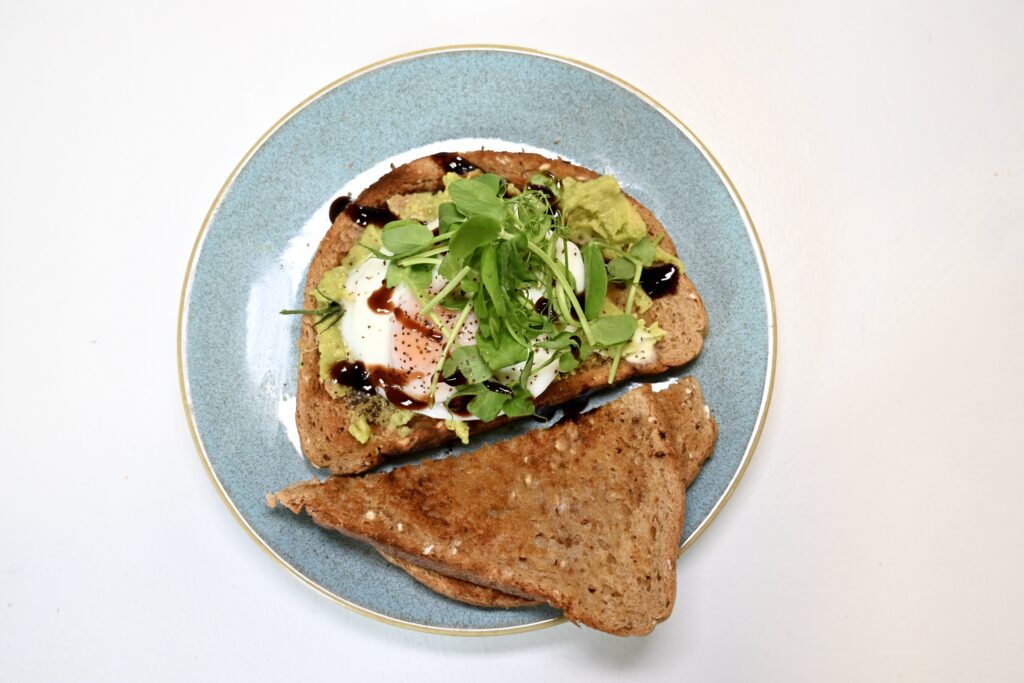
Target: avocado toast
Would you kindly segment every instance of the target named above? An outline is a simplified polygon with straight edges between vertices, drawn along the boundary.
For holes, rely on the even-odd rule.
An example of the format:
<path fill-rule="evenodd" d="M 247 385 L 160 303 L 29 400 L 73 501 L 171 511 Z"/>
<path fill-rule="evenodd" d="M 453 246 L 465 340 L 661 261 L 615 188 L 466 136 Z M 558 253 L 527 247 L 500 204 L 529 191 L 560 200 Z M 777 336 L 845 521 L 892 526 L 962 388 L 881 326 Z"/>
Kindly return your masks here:
<path fill-rule="evenodd" d="M 308 271 L 301 330 L 297 422 L 303 450 L 312 463 L 339 475 L 366 471 L 391 456 L 414 452 L 486 430 L 541 407 L 560 404 L 594 389 L 638 375 L 651 375 L 686 364 L 699 353 L 708 324 L 703 304 L 663 227 L 647 209 L 621 191 L 614 179 L 566 162 L 531 154 L 481 151 L 427 156 L 394 169 L 362 193 L 336 216 Z M 476 179 L 475 186 L 493 181 L 497 200 L 522 207 L 525 195 L 547 199 L 554 239 L 585 253 L 588 240 L 602 245 L 600 262 L 608 280 L 600 301 L 562 302 L 559 326 L 537 338 L 543 343 L 567 342 L 558 352 L 556 377 L 538 396 L 528 394 L 526 377 L 519 383 L 498 379 L 499 362 L 485 357 L 489 379 L 466 386 L 441 387 L 471 400 L 466 418 L 439 419 L 407 408 L 433 405 L 434 395 L 400 393 L 397 402 L 381 395 L 390 384 L 375 379 L 354 356 L 352 339 L 342 336 L 346 311 L 363 311 L 366 303 L 345 298 L 347 277 L 369 259 L 388 263 L 387 281 L 391 284 L 395 250 L 386 249 L 388 237 L 402 246 L 423 236 L 425 246 L 405 260 L 408 272 L 448 256 L 429 248 L 446 237 L 444 204 L 453 205 L 455 220 L 447 227 L 450 232 L 477 219 L 451 186 Z M 472 348 L 458 332 L 445 340 L 444 329 L 456 329 L 456 312 L 475 294 L 481 315 L 486 282 L 469 292 L 470 278 L 448 295 L 446 319 L 418 324 L 420 331 L 443 340 L 445 371 L 462 347 Z M 604 346 L 588 337 L 587 322 L 597 329 L 600 318 L 634 318 L 633 327 Z M 460 374 L 480 365 L 467 355 L 452 364 L 456 374 L 433 372 L 431 392 Z M 505 401 L 500 411 L 482 409 L 496 401 Z M 425 288 L 416 306 L 437 292 Z M 645 278 L 652 280 L 649 296 L 639 284 Z M 434 228 L 433 236 L 427 236 L 413 224 Z M 491 306 L 491 319 L 503 319 Z M 547 314 L 558 306 L 548 301 Z M 389 300 L 380 306 L 396 306 Z"/>

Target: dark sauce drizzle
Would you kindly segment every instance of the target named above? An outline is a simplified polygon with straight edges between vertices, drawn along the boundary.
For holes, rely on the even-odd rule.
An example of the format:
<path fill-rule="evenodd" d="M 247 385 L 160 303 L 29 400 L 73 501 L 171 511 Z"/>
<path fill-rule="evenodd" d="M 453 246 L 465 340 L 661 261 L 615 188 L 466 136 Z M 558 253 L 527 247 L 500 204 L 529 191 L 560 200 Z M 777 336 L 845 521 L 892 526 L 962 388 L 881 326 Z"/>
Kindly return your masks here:
<path fill-rule="evenodd" d="M 351 204 L 352 200 L 351 196 L 344 195 L 338 197 L 333 200 L 329 208 L 329 218 L 332 225 L 340 214 Z"/>
<path fill-rule="evenodd" d="M 392 221 L 398 220 L 398 217 L 385 207 L 373 207 L 351 203 L 344 208 L 344 213 L 356 224 L 364 227 L 371 224 L 382 226 Z"/>
<path fill-rule="evenodd" d="M 407 374 L 392 368 L 374 366 L 368 369 L 361 361 L 338 361 L 332 367 L 330 373 L 332 378 L 337 384 L 349 387 L 357 391 L 373 395 L 377 386 L 381 389 L 388 401 L 397 406 L 411 410 L 419 410 L 428 406 L 426 401 L 409 396 L 400 388 L 408 379 Z"/>
<path fill-rule="evenodd" d="M 542 406 L 536 408 L 535 412 L 530 416 L 535 420 L 539 422 L 547 422 L 553 417 L 557 409 L 555 406 Z"/>
<path fill-rule="evenodd" d="M 477 169 L 477 166 L 455 153 L 436 153 L 430 157 L 446 172 L 452 172 L 463 175 Z"/>
<path fill-rule="evenodd" d="M 449 400 L 447 405 L 450 412 L 455 415 L 465 417 L 471 416 L 467 406 L 472 397 L 468 395 L 459 395 Z"/>
<path fill-rule="evenodd" d="M 367 372 L 365 365 L 360 361 L 351 362 L 349 361 L 337 361 L 331 368 L 330 374 L 333 380 L 339 385 L 349 387 L 357 391 L 372 394 L 374 393 L 374 386 L 369 372 Z"/>
<path fill-rule="evenodd" d="M 454 387 L 466 385 L 468 380 L 460 370 L 456 370 L 452 375 L 442 378 L 444 383 Z"/>
<path fill-rule="evenodd" d="M 559 320 L 559 315 L 554 305 L 545 297 L 541 297 L 534 303 L 534 308 L 536 312 L 554 321 Z M 585 308 L 585 295 L 581 294 L 577 294 L 576 296 L 581 308 Z M 573 310 L 570 305 L 570 310 Z"/>
<path fill-rule="evenodd" d="M 410 378 L 409 373 L 385 366 L 372 366 L 368 369 L 362 362 L 338 361 L 331 368 L 331 377 L 336 383 L 364 393 L 374 394 L 379 388 L 389 402 L 399 407 L 411 410 L 420 410 L 429 406 L 426 400 L 408 395 L 402 388 Z M 439 332 L 395 305 L 392 300 L 393 289 L 383 284 L 367 299 L 368 307 L 375 312 L 382 314 L 393 313 L 397 321 L 405 328 L 413 330 L 437 343 L 443 342 L 443 335 Z M 457 381 L 455 376 L 444 381 Z"/>
<path fill-rule="evenodd" d="M 679 271 L 677 267 L 671 264 L 662 264 L 660 265 L 647 267 L 642 270 L 639 283 L 644 292 L 653 299 L 673 293 L 678 289 Z"/>
<path fill-rule="evenodd" d="M 409 378 L 407 373 L 391 368 L 378 366 L 371 369 L 371 377 L 383 391 L 385 396 L 390 403 L 399 407 L 410 410 L 420 410 L 426 408 L 428 404 L 426 400 L 413 397 L 407 394 L 401 387 Z"/>
<path fill-rule="evenodd" d="M 514 392 L 508 387 L 498 382 L 491 380 L 483 381 L 484 386 L 489 390 L 496 393 L 509 396 L 514 395 Z"/>
<path fill-rule="evenodd" d="M 589 404 L 589 395 L 584 394 L 565 403 L 561 406 L 562 412 L 562 419 L 558 422 L 567 421 L 572 421 L 577 420 Z"/>
<path fill-rule="evenodd" d="M 534 308 L 536 312 L 552 320 L 558 320 L 558 314 L 554 307 L 546 297 L 540 297 L 535 303 Z"/>
<path fill-rule="evenodd" d="M 562 417 L 558 422 L 567 421 L 573 421 L 577 419 L 587 407 L 591 398 L 586 394 L 569 401 L 559 406 L 541 406 L 537 408 L 532 416 L 536 421 L 543 422 L 549 421 L 560 407 L 562 412 Z"/>
<path fill-rule="evenodd" d="M 443 342 L 444 338 L 440 331 L 433 328 L 417 318 L 409 314 L 403 309 L 395 305 L 392 300 L 393 289 L 383 284 L 367 299 L 369 308 L 375 312 L 381 314 L 393 313 L 397 321 L 405 328 L 414 330 L 423 336 L 435 342 Z"/>
<path fill-rule="evenodd" d="M 548 205 L 550 214 L 555 216 L 559 215 L 560 211 L 557 198 L 553 191 L 547 186 L 536 184 L 528 184 L 526 189 L 537 191 L 545 195 Z"/>
<path fill-rule="evenodd" d="M 577 335 L 571 335 L 570 340 L 575 343 L 571 346 L 571 352 L 574 358 L 578 361 L 581 359 L 581 354 L 580 349 L 583 343 L 582 338 Z"/>

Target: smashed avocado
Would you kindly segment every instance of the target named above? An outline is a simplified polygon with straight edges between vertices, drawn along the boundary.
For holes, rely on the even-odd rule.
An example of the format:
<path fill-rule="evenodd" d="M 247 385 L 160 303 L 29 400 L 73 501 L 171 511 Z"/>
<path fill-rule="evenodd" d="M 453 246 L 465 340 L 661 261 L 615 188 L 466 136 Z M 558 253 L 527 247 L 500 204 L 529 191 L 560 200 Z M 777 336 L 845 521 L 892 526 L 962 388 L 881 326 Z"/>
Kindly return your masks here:
<path fill-rule="evenodd" d="M 412 419 L 414 412 L 397 408 L 381 397 L 372 396 L 364 403 L 350 406 L 350 414 L 348 432 L 358 441 L 364 444 L 368 442 L 372 435 L 371 424 L 383 427 L 391 431 L 397 431 L 401 437 L 407 436 L 411 430 L 406 425 Z"/>
<path fill-rule="evenodd" d="M 350 416 L 348 431 L 359 443 L 364 444 L 370 440 L 372 433 L 370 426 L 364 415 L 353 412 Z"/>
<path fill-rule="evenodd" d="M 638 326 L 633 336 L 623 349 L 623 358 L 628 362 L 638 365 L 646 365 L 652 363 L 656 357 L 655 344 L 665 337 L 666 333 L 655 321 L 649 326 L 640 318 Z"/>
<path fill-rule="evenodd" d="M 371 438 L 373 431 L 372 426 L 376 426 L 388 431 L 394 431 L 403 437 L 408 435 L 411 430 L 405 425 L 415 416 L 413 412 L 396 407 L 383 397 L 375 395 L 363 395 L 366 399 L 350 401 L 348 406 L 349 412 L 349 433 L 361 443 L 367 443 Z M 346 388 L 337 387 L 343 392 L 352 391 Z"/>
<path fill-rule="evenodd" d="M 402 195 L 393 196 L 387 200 L 388 209 L 402 220 L 412 220 L 423 223 L 427 223 L 438 218 L 439 206 L 443 203 L 451 201 L 447 188 L 452 182 L 462 179 L 475 177 L 481 174 L 480 170 L 476 170 L 464 175 L 449 172 L 444 175 L 442 179 L 444 190 L 437 192 L 418 192 Z"/>
<path fill-rule="evenodd" d="M 428 192 L 418 192 L 404 195 L 397 195 L 387 200 L 387 205 L 390 211 L 403 220 L 412 220 L 424 223 L 437 219 L 440 204 L 448 200 L 443 192 L 434 193 Z"/>
<path fill-rule="evenodd" d="M 340 302 L 342 306 L 351 305 L 352 301 L 345 287 L 346 281 L 351 270 L 366 261 L 372 253 L 364 245 L 374 248 L 381 248 L 381 230 L 373 225 L 366 227 L 357 245 L 353 246 L 340 265 L 326 272 L 318 283 L 313 295 L 318 307 L 326 306 L 331 301 Z M 413 413 L 396 407 L 381 396 L 367 396 L 365 400 L 351 403 L 348 432 L 361 443 L 367 443 L 373 434 L 371 424 L 395 431 L 404 436 L 408 434 L 409 428 L 405 426 L 413 417 Z M 352 392 L 349 388 L 339 385 L 331 379 L 330 371 L 336 362 L 349 359 L 349 352 L 337 323 L 318 329 L 319 378 L 332 397 L 339 398 Z"/>
<path fill-rule="evenodd" d="M 578 181 L 570 177 L 563 179 L 559 202 L 573 241 L 583 245 L 595 236 L 611 244 L 622 245 L 635 243 L 647 235 L 645 223 L 634 206 L 628 201 L 615 177 L 604 175 L 589 181 Z"/>
<path fill-rule="evenodd" d="M 464 421 L 454 420 L 445 420 L 445 425 L 449 430 L 453 431 L 463 444 L 469 444 L 469 425 Z"/>

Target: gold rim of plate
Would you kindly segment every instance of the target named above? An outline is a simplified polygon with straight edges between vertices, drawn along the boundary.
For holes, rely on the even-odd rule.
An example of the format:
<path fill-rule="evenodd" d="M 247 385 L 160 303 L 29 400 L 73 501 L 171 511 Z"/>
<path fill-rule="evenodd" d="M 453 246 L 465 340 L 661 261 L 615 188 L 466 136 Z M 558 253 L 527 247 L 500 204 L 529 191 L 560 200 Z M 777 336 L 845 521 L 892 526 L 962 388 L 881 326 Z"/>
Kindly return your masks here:
<path fill-rule="evenodd" d="M 777 349 L 777 328 L 774 292 L 762 244 L 745 204 L 725 171 L 707 147 L 684 123 L 665 107 L 638 88 L 618 77 L 583 61 L 530 48 L 497 44 L 462 44 L 421 49 L 392 56 L 357 69 L 317 90 L 289 111 L 263 134 L 236 165 L 216 195 L 199 230 L 188 261 L 180 300 L 177 327 L 177 361 L 180 391 L 186 418 L 192 439 L 206 472 L 224 503 L 241 526 L 266 553 L 309 587 L 354 612 L 381 622 L 420 632 L 459 636 L 485 636 L 521 633 L 549 627 L 566 621 L 564 617 L 552 618 L 520 626 L 479 629 L 467 629 L 429 626 L 403 620 L 373 611 L 347 600 L 313 581 L 277 554 L 240 514 L 215 473 L 199 437 L 185 379 L 185 361 L 183 356 L 184 320 L 195 260 L 211 219 L 225 193 L 240 171 L 272 134 L 310 103 L 334 88 L 361 75 L 386 65 L 431 54 L 458 51 L 484 50 L 512 52 L 543 57 L 579 67 L 601 76 L 628 90 L 652 106 L 673 123 L 702 153 L 728 188 L 731 197 L 740 210 L 746 228 L 756 248 L 762 281 L 768 294 L 768 325 L 770 332 L 770 346 L 768 352 L 768 373 L 754 430 L 737 470 L 725 490 L 708 515 L 680 547 L 680 555 L 693 545 L 717 516 L 732 495 L 748 466 L 759 441 L 770 405 L 775 380 Z"/>

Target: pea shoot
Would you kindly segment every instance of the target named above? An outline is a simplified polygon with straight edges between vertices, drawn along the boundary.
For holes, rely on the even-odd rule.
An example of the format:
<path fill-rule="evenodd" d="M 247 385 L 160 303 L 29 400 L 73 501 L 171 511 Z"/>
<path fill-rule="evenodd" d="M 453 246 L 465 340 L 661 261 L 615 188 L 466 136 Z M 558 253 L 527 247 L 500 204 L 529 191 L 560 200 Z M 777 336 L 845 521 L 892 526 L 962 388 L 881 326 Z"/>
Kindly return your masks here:
<path fill-rule="evenodd" d="M 571 372 L 597 350 L 613 358 L 612 382 L 626 343 L 632 338 L 639 324 L 631 305 L 642 268 L 651 264 L 657 245 L 645 237 L 626 250 L 594 240 L 581 248 L 585 281 L 577 283 L 569 263 L 569 232 L 555 205 L 557 197 L 549 177 L 536 174 L 521 192 L 508 193 L 506 181 L 493 174 L 453 180 L 446 189 L 449 200 L 439 206 L 436 232 L 413 220 L 392 221 L 382 228 L 382 250 L 370 249 L 373 255 L 388 262 L 387 286 L 407 283 L 422 301 L 421 314 L 436 320 L 439 308 L 457 314 L 451 329 L 445 328 L 443 351 L 430 379 L 431 402 L 441 380 L 460 372 L 465 381 L 448 400 L 449 408 L 456 397 L 474 416 L 487 421 L 503 413 L 514 417 L 534 412 L 533 398 L 528 388 L 530 377 L 553 363 L 561 373 Z M 629 283 L 625 312 L 608 315 L 604 311 L 609 283 Z M 471 314 L 479 321 L 474 345 L 458 345 L 458 335 Z M 430 290 L 435 271 L 446 280 L 443 288 Z M 518 377 L 510 380 L 508 368 L 523 364 Z M 501 370 L 505 382 L 496 381 Z M 333 314 L 319 309 L 313 313 Z"/>

